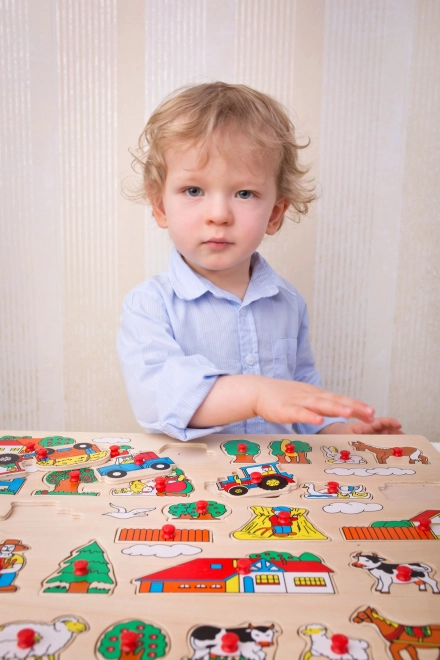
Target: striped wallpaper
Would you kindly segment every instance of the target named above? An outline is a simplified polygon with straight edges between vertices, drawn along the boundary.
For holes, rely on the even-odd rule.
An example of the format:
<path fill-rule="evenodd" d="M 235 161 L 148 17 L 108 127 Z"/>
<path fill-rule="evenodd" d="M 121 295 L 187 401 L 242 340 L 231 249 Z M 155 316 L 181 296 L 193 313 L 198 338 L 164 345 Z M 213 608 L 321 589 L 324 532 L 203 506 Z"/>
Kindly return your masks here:
<path fill-rule="evenodd" d="M 301 138 L 312 143 L 302 155 L 318 185 L 320 197 L 302 223 L 287 223 L 280 234 L 265 241 L 261 251 L 271 264 L 301 290 L 309 303 L 316 359 L 327 387 L 368 400 L 383 415 L 398 416 L 408 433 L 419 433 L 440 441 L 440 414 L 437 399 L 440 382 L 439 198 L 440 2 L 431 0 L 0 0 L 0 147 L 1 169 L 0 222 L 0 424 L 3 428 L 125 432 L 138 430 L 126 397 L 116 357 L 115 344 L 121 299 L 137 282 L 165 268 L 171 246 L 167 235 L 156 227 L 148 209 L 121 196 L 121 181 L 130 182 L 130 153 L 150 113 L 164 96 L 180 85 L 218 79 L 248 84 L 276 96 L 289 108 Z"/>

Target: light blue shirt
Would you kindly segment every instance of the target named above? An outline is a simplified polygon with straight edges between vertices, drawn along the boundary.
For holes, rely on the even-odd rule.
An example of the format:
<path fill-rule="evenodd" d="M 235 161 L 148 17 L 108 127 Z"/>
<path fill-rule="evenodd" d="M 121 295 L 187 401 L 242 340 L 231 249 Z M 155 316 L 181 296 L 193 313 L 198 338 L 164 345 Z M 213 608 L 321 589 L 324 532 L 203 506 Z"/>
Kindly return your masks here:
<path fill-rule="evenodd" d="M 315 367 L 308 334 L 308 314 L 304 299 L 289 282 L 278 276 L 259 253 L 252 255 L 252 275 L 244 300 L 218 287 L 192 270 L 175 248 L 171 254 L 168 271 L 145 281 L 131 291 L 124 300 L 117 346 L 128 395 L 136 418 L 140 425 L 154 432 L 162 432 L 184 441 L 218 432 L 234 434 L 288 434 L 293 432 L 314 434 L 332 422 L 345 420 L 341 418 L 327 418 L 321 426 L 298 423 L 294 425 L 273 423 L 257 417 L 226 425 L 200 429 L 188 428 L 188 423 L 220 375 L 250 374 L 299 381 L 321 386 L 321 378 Z"/>

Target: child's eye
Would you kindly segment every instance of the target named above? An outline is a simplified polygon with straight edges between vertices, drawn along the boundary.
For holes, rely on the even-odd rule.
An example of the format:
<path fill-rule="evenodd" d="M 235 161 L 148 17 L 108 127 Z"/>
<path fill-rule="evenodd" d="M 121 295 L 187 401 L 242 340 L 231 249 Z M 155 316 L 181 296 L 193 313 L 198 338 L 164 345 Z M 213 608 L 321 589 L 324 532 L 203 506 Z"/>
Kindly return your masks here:
<path fill-rule="evenodd" d="M 184 193 L 189 194 L 187 195 L 191 197 L 195 197 L 199 196 L 199 193 L 201 193 L 201 189 L 198 187 L 192 187 L 185 189 Z"/>
<path fill-rule="evenodd" d="M 237 195 L 242 199 L 250 199 L 253 194 L 251 191 L 246 190 L 242 190 L 237 193 Z"/>

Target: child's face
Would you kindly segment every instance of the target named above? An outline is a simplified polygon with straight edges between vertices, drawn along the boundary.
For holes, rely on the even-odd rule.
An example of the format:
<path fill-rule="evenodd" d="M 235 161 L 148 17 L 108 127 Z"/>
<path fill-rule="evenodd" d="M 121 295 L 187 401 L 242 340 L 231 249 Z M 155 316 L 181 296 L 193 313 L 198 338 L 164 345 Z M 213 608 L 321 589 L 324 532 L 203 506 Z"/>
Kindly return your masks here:
<path fill-rule="evenodd" d="M 244 158 L 223 147 L 220 152 L 216 147 L 216 143 L 213 139 L 209 145 L 209 158 L 207 162 L 199 160 L 200 148 L 192 146 L 166 151 L 167 175 L 162 200 L 152 208 L 159 227 L 168 228 L 173 243 L 191 268 L 208 279 L 249 279 L 250 258 L 261 242 L 265 234 L 275 234 L 289 204 L 284 199 L 278 200 L 274 163 L 266 162 L 256 156 Z"/>

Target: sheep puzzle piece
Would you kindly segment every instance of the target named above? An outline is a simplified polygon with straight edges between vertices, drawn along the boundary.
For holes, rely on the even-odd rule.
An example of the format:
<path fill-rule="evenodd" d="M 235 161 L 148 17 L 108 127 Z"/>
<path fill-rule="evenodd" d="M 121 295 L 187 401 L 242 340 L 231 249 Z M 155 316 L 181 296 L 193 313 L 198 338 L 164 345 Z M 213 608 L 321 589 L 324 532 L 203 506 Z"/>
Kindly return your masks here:
<path fill-rule="evenodd" d="M 440 454 L 421 436 L 364 436 L 360 439 L 333 435 L 323 447 L 321 436 L 252 436 L 214 435 L 180 444 L 164 435 L 140 434 L 118 437 L 102 433 L 31 433 L 27 431 L 0 431 L 0 558 L 0 660 L 76 660 L 96 657 L 100 660 L 278 660 L 326 658 L 330 660 L 427 660 L 440 651 L 440 545 Z"/>

